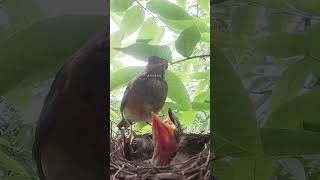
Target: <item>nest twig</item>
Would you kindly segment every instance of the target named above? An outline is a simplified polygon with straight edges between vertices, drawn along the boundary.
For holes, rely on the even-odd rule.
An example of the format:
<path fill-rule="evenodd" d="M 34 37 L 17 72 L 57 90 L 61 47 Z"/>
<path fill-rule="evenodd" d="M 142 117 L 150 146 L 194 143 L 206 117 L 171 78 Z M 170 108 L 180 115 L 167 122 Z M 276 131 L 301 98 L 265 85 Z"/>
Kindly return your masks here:
<path fill-rule="evenodd" d="M 210 175 L 209 167 L 210 159 L 210 149 L 208 143 L 204 148 L 199 154 L 192 156 L 184 162 L 172 164 L 165 166 L 155 166 L 148 160 L 144 161 L 140 160 L 134 160 L 130 161 L 124 158 L 124 148 L 123 144 L 121 140 L 112 140 L 111 144 L 110 163 L 110 179 L 115 180 L 129 179 L 136 180 L 162 180 L 166 179 L 170 180 L 205 180 L 209 179 Z"/>

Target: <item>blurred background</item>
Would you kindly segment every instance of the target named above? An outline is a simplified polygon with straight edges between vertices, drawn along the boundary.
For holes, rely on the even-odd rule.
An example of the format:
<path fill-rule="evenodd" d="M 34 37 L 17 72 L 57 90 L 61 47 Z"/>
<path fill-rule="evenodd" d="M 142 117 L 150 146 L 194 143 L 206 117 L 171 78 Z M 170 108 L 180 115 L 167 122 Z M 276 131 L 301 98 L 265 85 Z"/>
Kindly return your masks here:
<path fill-rule="evenodd" d="M 0 115 L 0 179 L 7 180 L 22 180 L 37 179 L 34 164 L 32 163 L 31 152 L 33 141 L 34 128 L 42 107 L 42 103 L 49 89 L 56 72 L 66 59 L 76 51 L 99 30 L 105 26 L 106 15 L 108 2 L 100 0 L 85 1 L 87 0 L 61 0 L 53 1 L 47 0 L 43 1 L 37 0 L 5 0 L 0 2 Z"/>

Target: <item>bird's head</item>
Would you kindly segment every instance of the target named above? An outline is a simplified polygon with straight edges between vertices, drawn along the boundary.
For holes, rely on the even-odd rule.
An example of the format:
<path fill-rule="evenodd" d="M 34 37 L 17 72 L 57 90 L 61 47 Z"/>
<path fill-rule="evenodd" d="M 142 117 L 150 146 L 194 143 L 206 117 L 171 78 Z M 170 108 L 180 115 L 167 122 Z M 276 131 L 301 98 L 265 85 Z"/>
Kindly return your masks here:
<path fill-rule="evenodd" d="M 159 57 L 155 56 L 151 56 L 150 58 L 149 56 L 147 67 L 146 67 L 150 72 L 150 74 L 159 74 L 163 75 L 165 71 L 168 67 L 168 61 Z"/>
<path fill-rule="evenodd" d="M 155 113 L 152 112 L 152 134 L 153 138 L 154 150 L 152 159 L 152 163 L 155 165 L 165 165 L 169 164 L 172 157 L 175 153 L 177 149 L 177 138 L 176 140 L 175 134 L 176 128 L 172 121 L 171 121 L 169 116 L 167 116 L 166 120 L 163 122 L 157 117 Z"/>

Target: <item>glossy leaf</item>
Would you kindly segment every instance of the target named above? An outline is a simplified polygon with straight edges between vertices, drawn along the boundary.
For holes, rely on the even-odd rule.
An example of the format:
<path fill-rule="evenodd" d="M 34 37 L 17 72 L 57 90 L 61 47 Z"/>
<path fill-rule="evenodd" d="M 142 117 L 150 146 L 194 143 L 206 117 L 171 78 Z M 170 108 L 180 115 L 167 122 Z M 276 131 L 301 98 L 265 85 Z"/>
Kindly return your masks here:
<path fill-rule="evenodd" d="M 242 148 L 242 150 L 249 154 L 255 154 L 260 152 L 259 136 L 256 122 L 255 113 L 252 105 L 247 93 L 244 89 L 239 78 L 228 60 L 221 51 L 215 48 L 212 58 L 214 70 L 213 83 L 214 85 L 211 89 L 214 98 L 213 103 L 214 111 L 211 131 L 229 142 Z M 215 151 L 215 142 L 213 145 Z M 225 154 L 230 153 L 226 151 Z"/>
<path fill-rule="evenodd" d="M 158 26 L 155 18 L 149 18 L 143 23 L 142 27 L 141 27 L 138 35 L 138 39 L 149 39 L 153 40 L 154 36 L 155 38 L 155 34 L 157 34 L 158 30 Z"/>
<path fill-rule="evenodd" d="M 150 42 L 150 44 L 154 45 L 158 45 L 161 41 L 162 40 L 165 33 L 165 28 L 163 27 L 159 27 L 155 35 L 153 35 L 153 38 Z"/>
<path fill-rule="evenodd" d="M 113 48 L 120 48 L 121 46 L 121 42 L 124 36 L 123 32 L 121 31 L 115 31 L 117 32 L 113 32 L 110 36 L 110 57 L 111 59 L 117 55 L 118 51 L 117 51 Z"/>
<path fill-rule="evenodd" d="M 208 43 L 210 43 L 210 33 L 201 33 L 201 41 Z"/>
<path fill-rule="evenodd" d="M 127 10 L 121 22 L 120 27 L 120 29 L 123 33 L 124 31 L 124 36 L 126 37 L 132 34 L 138 30 L 138 29 L 142 24 L 144 22 L 145 14 L 144 10 L 138 5 L 136 5 Z"/>
<path fill-rule="evenodd" d="M 208 14 L 210 14 L 210 1 L 208 0 L 197 0 L 198 3 L 201 8 Z"/>
<path fill-rule="evenodd" d="M 126 54 L 130 55 L 139 60 L 146 61 L 147 61 L 149 57 L 153 56 L 157 56 L 166 60 L 169 62 L 171 62 L 172 58 L 172 54 L 170 49 L 169 46 L 165 45 L 153 45 L 142 43 L 137 42 L 137 43 L 131 45 L 127 47 L 121 48 L 117 48 L 117 50 L 119 50 Z"/>
<path fill-rule="evenodd" d="M 110 75 L 110 89 L 111 91 L 116 89 L 120 87 L 126 86 L 128 82 L 142 70 L 142 67 L 138 66 L 129 66 L 131 67 L 126 67 L 119 70 L 115 72 Z"/>
<path fill-rule="evenodd" d="M 186 8 L 187 0 L 176 0 L 179 6 L 183 8 L 184 10 Z"/>
<path fill-rule="evenodd" d="M 186 57 L 187 57 L 191 56 L 198 42 L 200 41 L 201 35 L 197 27 L 196 26 L 192 26 L 192 27 L 186 29 L 181 32 L 178 38 L 175 43 L 175 47 L 178 52 L 182 55 Z"/>
<path fill-rule="evenodd" d="M 164 18 L 172 20 L 192 20 L 192 17 L 183 9 L 177 5 L 166 0 L 152 0 L 147 3 L 147 8 L 152 12 L 159 15 Z"/>
<path fill-rule="evenodd" d="M 119 12 L 127 10 L 132 4 L 133 4 L 134 0 L 111 0 L 110 3 L 111 11 L 115 11 L 115 12 L 119 11 Z"/>
<path fill-rule="evenodd" d="M 169 70 L 167 70 L 166 73 L 166 80 L 168 84 L 168 97 L 173 101 L 180 105 L 183 110 L 190 110 L 191 108 L 190 98 L 187 90 L 185 86 L 181 80 L 176 74 Z"/>

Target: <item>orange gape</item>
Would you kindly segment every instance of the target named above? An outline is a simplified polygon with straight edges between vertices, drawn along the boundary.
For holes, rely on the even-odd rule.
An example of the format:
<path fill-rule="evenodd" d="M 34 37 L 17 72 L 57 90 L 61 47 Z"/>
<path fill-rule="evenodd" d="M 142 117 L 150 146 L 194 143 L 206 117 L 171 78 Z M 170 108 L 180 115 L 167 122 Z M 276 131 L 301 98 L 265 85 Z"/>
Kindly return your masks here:
<path fill-rule="evenodd" d="M 152 159 L 152 163 L 155 165 L 161 165 L 161 166 L 169 164 L 172 156 L 173 156 L 177 149 L 177 141 L 174 135 L 175 127 L 173 123 L 171 122 L 170 118 L 163 122 L 157 117 L 155 113 L 152 112 L 152 134 L 153 138 L 154 150 Z"/>

